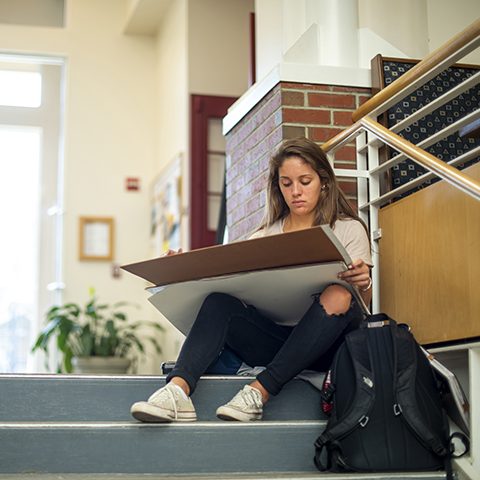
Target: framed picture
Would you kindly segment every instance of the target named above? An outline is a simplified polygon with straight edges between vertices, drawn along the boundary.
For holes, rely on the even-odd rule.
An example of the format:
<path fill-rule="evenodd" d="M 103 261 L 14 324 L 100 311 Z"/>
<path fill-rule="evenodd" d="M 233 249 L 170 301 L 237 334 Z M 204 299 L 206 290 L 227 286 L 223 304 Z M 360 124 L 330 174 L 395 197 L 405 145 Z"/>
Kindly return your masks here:
<path fill-rule="evenodd" d="M 111 217 L 79 217 L 79 260 L 94 261 L 109 261 L 113 260 L 114 232 L 114 219 Z"/>

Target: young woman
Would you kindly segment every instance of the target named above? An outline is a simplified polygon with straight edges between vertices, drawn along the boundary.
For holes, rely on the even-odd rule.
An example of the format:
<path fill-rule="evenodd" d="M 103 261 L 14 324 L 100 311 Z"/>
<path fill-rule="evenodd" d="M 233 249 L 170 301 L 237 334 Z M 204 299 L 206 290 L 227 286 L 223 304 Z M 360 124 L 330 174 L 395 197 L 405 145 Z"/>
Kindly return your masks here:
<path fill-rule="evenodd" d="M 237 393 L 231 401 L 217 409 L 217 416 L 222 419 L 244 421 L 259 420 L 270 396 L 278 394 L 284 385 L 301 371 L 307 368 L 325 372 L 345 334 L 358 326 L 363 314 L 349 290 L 338 284 L 332 284 L 316 295 L 310 308 L 299 319 L 292 319 L 291 326 L 280 325 L 260 314 L 255 308 L 230 295 L 215 292 L 206 298 L 184 343 L 174 369 L 167 377 L 167 384 L 158 390 L 145 402 L 132 404 L 131 413 L 137 420 L 149 422 L 196 421 L 196 413 L 190 397 L 199 378 L 227 347 L 248 365 L 266 367 L 252 382 Z M 339 278 L 358 289 L 366 304 L 370 303 L 372 282 L 370 277 L 371 257 L 367 229 L 352 209 L 339 187 L 332 169 L 324 153 L 315 143 L 304 138 L 285 141 L 270 162 L 265 222 L 250 238 L 304 229 L 323 224 L 330 226 L 353 260 L 347 271 L 339 273 Z"/>

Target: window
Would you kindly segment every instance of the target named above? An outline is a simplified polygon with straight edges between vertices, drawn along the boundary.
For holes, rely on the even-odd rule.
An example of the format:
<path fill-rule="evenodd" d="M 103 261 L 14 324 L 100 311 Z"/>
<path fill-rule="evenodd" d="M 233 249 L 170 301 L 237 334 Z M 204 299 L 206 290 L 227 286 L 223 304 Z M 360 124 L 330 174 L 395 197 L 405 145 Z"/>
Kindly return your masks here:
<path fill-rule="evenodd" d="M 60 300 L 61 288 L 61 241 L 62 219 L 60 174 L 61 166 L 59 148 L 61 109 L 60 93 L 63 66 L 60 61 L 41 62 L 34 58 L 21 58 L 2 55 L 0 59 L 0 177 L 3 182 L 0 191 L 0 217 L 2 221 L 2 234 L 0 238 L 0 372 L 10 373 L 39 371 L 39 366 L 30 352 L 33 341 L 43 323 L 43 314 L 51 304 Z"/>
<path fill-rule="evenodd" d="M 41 104 L 41 75 L 37 72 L 6 70 L 0 70 L 0 106 L 6 106 L 29 107 L 39 107 Z"/>

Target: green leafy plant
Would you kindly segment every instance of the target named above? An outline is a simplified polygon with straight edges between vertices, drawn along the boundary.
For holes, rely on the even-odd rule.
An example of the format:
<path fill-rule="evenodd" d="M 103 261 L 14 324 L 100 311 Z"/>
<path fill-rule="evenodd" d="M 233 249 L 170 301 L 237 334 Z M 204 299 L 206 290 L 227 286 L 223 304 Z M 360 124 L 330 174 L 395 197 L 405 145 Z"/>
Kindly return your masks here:
<path fill-rule="evenodd" d="M 132 361 L 132 369 L 135 370 L 140 357 L 145 355 L 145 339 L 151 343 L 157 353 L 161 353 L 161 348 L 155 337 L 141 338 L 137 331 L 141 327 L 151 326 L 158 331 L 164 331 L 158 323 L 145 321 L 128 322 L 127 315 L 120 309 L 136 306 L 125 302 L 118 302 L 112 305 L 98 303 L 94 290 L 90 289 L 90 299 L 83 308 L 78 303 L 68 303 L 50 308 L 46 314 L 47 325 L 40 333 L 31 351 L 42 349 L 46 355 L 46 366 L 48 370 L 48 355 L 51 338 L 56 338 L 56 346 L 63 355 L 57 369 L 58 373 L 64 372 L 69 373 L 73 372 L 72 358 L 77 357 L 99 356 L 103 357 L 114 356 L 128 358 Z"/>

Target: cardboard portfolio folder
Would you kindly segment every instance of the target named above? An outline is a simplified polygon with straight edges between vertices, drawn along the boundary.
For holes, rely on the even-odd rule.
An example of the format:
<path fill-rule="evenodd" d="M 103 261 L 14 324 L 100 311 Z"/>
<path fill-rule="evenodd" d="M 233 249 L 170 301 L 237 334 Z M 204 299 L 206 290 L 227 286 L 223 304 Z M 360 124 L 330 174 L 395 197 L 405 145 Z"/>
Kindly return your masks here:
<path fill-rule="evenodd" d="M 171 256 L 167 256 L 123 266 L 125 270 L 154 284 L 147 290 L 152 294 L 149 300 L 181 333 L 187 334 L 204 300 L 209 293 L 218 292 L 231 294 L 249 304 L 255 305 L 258 310 L 278 322 L 288 324 L 300 318 L 312 302 L 311 296 L 331 283 L 341 283 L 337 277 L 338 272 L 345 270 L 351 259 L 329 226 L 319 226 L 309 229 L 199 249 Z"/>

